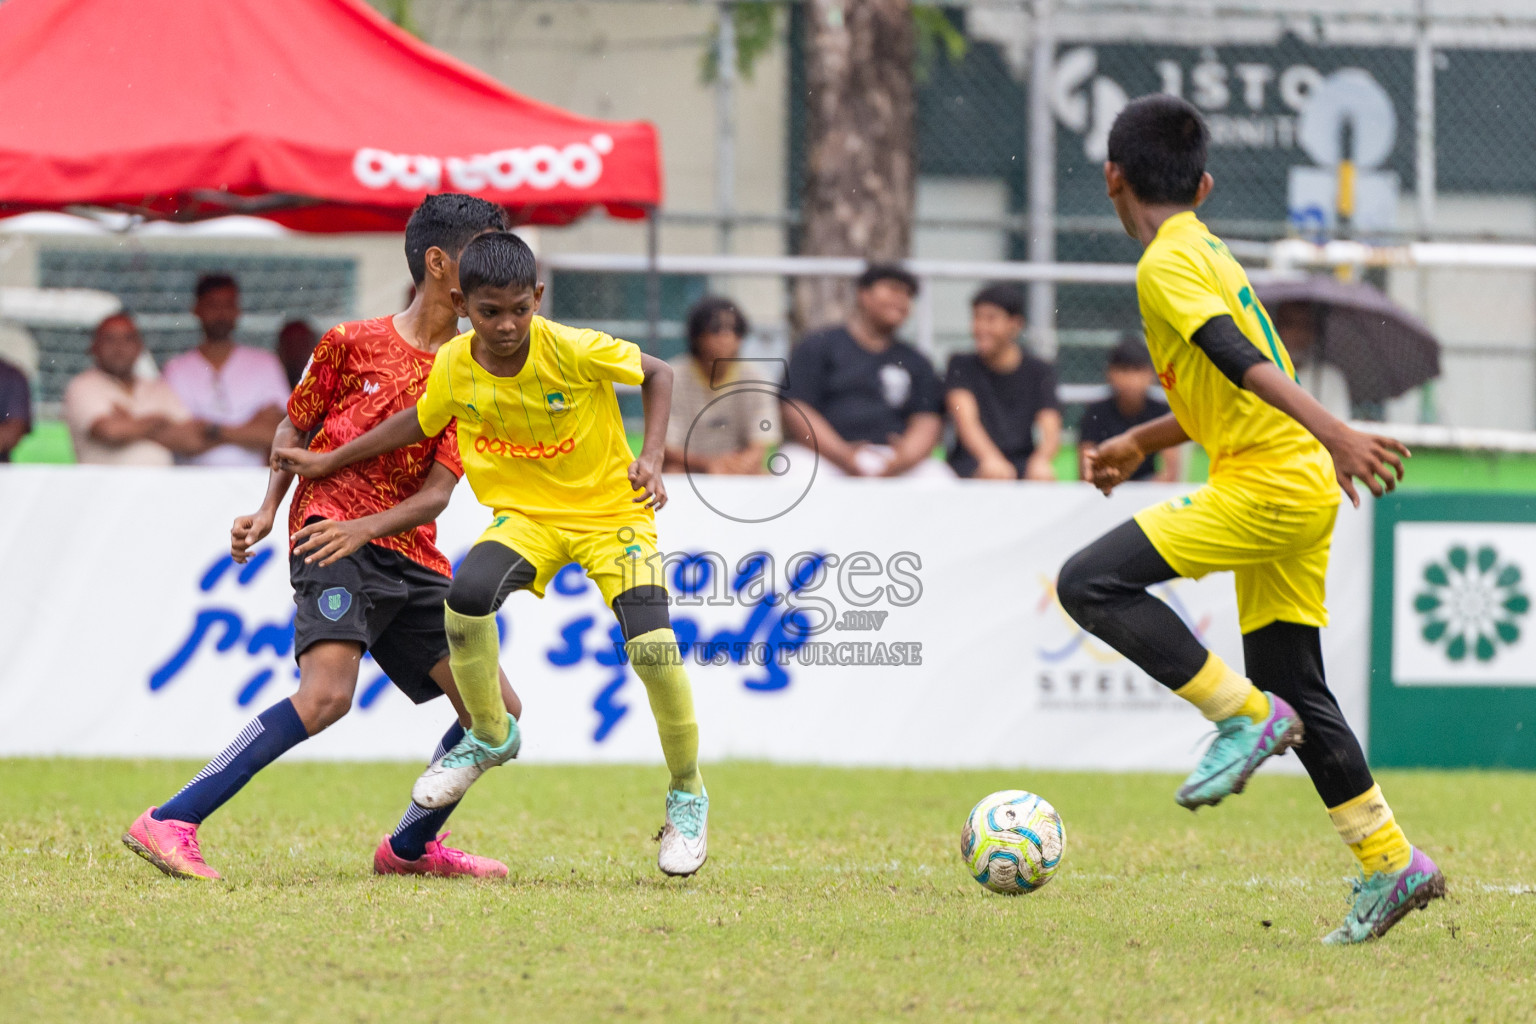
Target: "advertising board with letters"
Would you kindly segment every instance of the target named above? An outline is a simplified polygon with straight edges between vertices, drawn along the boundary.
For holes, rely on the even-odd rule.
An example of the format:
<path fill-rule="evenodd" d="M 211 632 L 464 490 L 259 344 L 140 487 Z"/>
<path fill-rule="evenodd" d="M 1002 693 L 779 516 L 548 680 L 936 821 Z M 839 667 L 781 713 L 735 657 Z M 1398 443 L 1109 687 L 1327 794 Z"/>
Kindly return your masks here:
<path fill-rule="evenodd" d="M 668 477 L 671 504 L 658 515 L 663 573 L 696 695 L 703 757 L 839 764 L 1187 770 L 1210 726 L 1187 705 L 1072 623 L 1055 599 L 1055 575 L 1070 553 L 1143 507 L 1181 492 L 1165 485 L 1130 485 L 1107 500 L 1087 486 L 817 479 L 809 486 L 771 479 L 715 478 L 696 489 L 687 477 Z M 0 755 L 205 756 L 218 751 L 249 718 L 296 687 L 286 545 L 280 528 L 243 567 L 227 558 L 228 524 L 259 501 L 265 474 L 242 470 L 13 467 L 0 476 L 0 557 L 7 583 L 0 596 Z M 578 567 L 558 573 L 543 600 L 515 593 L 502 608 L 503 665 L 525 701 L 524 758 L 533 761 L 659 762 L 660 755 L 642 684 L 621 660 L 612 614 Z M 292 756 L 422 760 L 452 713 L 444 701 L 414 706 L 365 658 L 351 715 Z M 1324 633 L 1331 680 L 1351 721 L 1364 727 L 1369 599 L 1369 510 L 1341 512 L 1329 580 L 1333 625 Z M 1156 588 L 1203 639 L 1236 665 L 1242 659 L 1231 576 Z M 491 518 L 462 486 L 439 524 L 443 551 L 457 561 Z"/>

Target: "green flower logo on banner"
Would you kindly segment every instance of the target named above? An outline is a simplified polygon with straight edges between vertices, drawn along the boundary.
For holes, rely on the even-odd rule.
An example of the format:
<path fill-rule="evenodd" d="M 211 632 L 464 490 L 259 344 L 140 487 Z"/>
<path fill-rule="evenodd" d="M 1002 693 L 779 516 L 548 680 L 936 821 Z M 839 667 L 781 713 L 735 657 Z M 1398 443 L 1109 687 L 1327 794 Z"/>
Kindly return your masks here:
<path fill-rule="evenodd" d="M 1481 546 L 1473 556 L 1465 546 L 1455 545 L 1448 550 L 1444 560 L 1430 563 L 1423 572 L 1424 590 L 1415 597 L 1414 609 L 1422 615 L 1422 637 L 1431 645 L 1445 644 L 1445 655 L 1452 661 L 1461 662 L 1471 653 L 1480 663 L 1493 661 L 1501 644 L 1508 646 L 1520 640 L 1520 618 L 1530 611 L 1531 602 L 1521 589 L 1522 572 L 1519 566 L 1502 560 L 1493 546 Z"/>

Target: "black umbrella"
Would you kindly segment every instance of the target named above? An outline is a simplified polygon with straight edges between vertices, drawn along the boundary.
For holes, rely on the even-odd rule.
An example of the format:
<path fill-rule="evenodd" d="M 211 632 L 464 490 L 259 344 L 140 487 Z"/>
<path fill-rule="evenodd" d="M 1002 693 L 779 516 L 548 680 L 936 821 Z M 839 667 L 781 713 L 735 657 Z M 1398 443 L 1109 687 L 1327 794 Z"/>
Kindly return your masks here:
<path fill-rule="evenodd" d="M 1352 403 L 1371 403 L 1393 398 L 1440 375 L 1439 343 L 1427 327 L 1380 291 L 1365 283 L 1345 283 L 1325 274 L 1292 281 L 1271 281 L 1256 288 L 1260 300 L 1276 321 L 1286 322 L 1276 311 L 1286 304 L 1302 304 L 1310 307 L 1316 337 L 1310 351 L 1288 340 L 1287 345 L 1298 365 L 1321 361 L 1337 366 L 1347 378 Z"/>

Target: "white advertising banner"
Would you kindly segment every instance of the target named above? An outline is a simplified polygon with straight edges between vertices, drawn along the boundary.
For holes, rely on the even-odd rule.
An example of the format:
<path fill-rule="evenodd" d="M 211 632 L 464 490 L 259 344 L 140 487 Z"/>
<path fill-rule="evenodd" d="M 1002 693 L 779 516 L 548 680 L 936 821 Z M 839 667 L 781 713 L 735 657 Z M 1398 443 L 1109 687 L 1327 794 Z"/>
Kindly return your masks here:
<path fill-rule="evenodd" d="M 671 502 L 657 519 L 677 634 L 687 644 L 705 761 L 729 758 L 843 764 L 1183 770 L 1209 725 L 1185 704 L 1070 621 L 1054 597 L 1054 577 L 1068 555 L 1143 507 L 1181 492 L 1169 486 L 1129 485 L 1107 500 L 1085 485 L 816 479 L 807 489 L 787 480 L 671 477 Z M 221 749 L 249 718 L 296 687 L 284 521 L 247 566 L 226 557 L 229 522 L 259 503 L 265 473 L 239 470 L 9 467 L 0 475 L 0 755 L 207 756 Z M 516 593 L 502 609 L 504 667 L 525 702 L 523 758 L 532 761 L 659 762 L 660 754 L 642 684 L 615 656 L 613 616 L 579 568 L 567 567 L 542 600 Z M 1364 729 L 1370 594 L 1370 512 L 1346 510 L 1340 514 L 1329 578 L 1332 625 L 1323 635 L 1330 679 L 1350 722 Z M 452 714 L 445 701 L 413 706 L 365 658 L 352 714 L 291 756 L 424 760 Z M 1230 574 L 1156 588 L 1203 640 L 1236 666 L 1243 660 Z M 459 559 L 490 519 L 463 485 L 440 523 L 441 546 Z"/>

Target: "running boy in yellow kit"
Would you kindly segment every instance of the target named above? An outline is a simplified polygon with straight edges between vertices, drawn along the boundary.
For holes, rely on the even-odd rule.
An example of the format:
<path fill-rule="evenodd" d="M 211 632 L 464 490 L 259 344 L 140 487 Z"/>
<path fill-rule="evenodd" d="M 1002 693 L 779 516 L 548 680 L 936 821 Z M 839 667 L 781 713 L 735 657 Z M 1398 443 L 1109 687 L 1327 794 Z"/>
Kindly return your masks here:
<path fill-rule="evenodd" d="M 1292 363 L 1236 259 L 1193 213 L 1214 186 L 1205 166 L 1209 133 L 1195 108 L 1173 96 L 1157 95 L 1131 102 L 1112 125 L 1105 174 L 1109 195 L 1127 232 L 1146 248 L 1137 269 L 1137 290 L 1149 348 L 1172 412 L 1087 450 L 1092 481 L 1107 494 L 1154 452 L 1193 439 L 1211 455 L 1210 483 L 1187 497 L 1145 510 L 1072 557 L 1061 571 L 1057 593 L 1072 618 L 1197 708 L 1218 727 L 1218 735 L 1175 799 L 1192 810 L 1240 792 L 1263 760 L 1295 747 L 1340 836 L 1356 855 L 1363 875 L 1346 921 L 1323 941 L 1352 944 L 1383 934 L 1408 913 L 1444 894 L 1444 877 L 1426 854 L 1410 845 L 1376 785 L 1363 753 L 1324 679 L 1319 629 L 1327 624 L 1323 587 L 1340 488 L 1358 505 L 1355 478 L 1379 496 L 1396 485 L 1408 450 L 1396 441 L 1357 432 L 1332 416 L 1295 383 Z M 1247 678 L 1207 650 L 1168 606 L 1146 592 L 1153 583 L 1225 570 L 1235 572 Z"/>
<path fill-rule="evenodd" d="M 580 564 L 616 613 L 630 662 L 646 687 L 671 777 L 658 866 L 669 875 L 692 875 L 706 860 L 708 800 L 697 765 L 698 734 L 690 686 L 670 623 L 667 594 L 659 579 L 654 511 L 667 502 L 661 469 L 672 384 L 671 368 L 632 344 L 595 331 L 565 327 L 536 315 L 543 291 L 532 250 L 511 232 L 492 232 L 476 238 L 461 252 L 456 307 L 474 328 L 440 348 L 419 403 L 328 454 L 282 449 L 273 457 L 301 476 L 324 476 L 357 461 L 440 434 L 456 418 L 460 452 L 471 488 L 495 517 L 455 572 L 445 609 L 451 668 L 473 724 L 461 742 L 427 769 L 413 789 L 413 801 L 429 809 L 455 803 L 484 771 L 516 756 L 521 742 L 517 724 L 500 703 L 496 611 L 511 592 L 528 588 L 541 598 L 551 577 L 572 560 Z M 643 450 L 637 459 L 630 452 L 613 387 L 614 382 L 641 386 L 645 414 Z"/>

